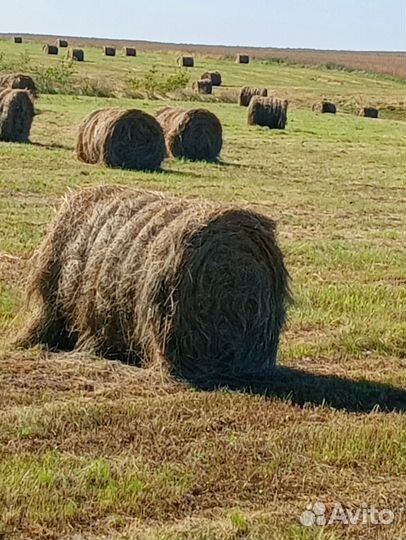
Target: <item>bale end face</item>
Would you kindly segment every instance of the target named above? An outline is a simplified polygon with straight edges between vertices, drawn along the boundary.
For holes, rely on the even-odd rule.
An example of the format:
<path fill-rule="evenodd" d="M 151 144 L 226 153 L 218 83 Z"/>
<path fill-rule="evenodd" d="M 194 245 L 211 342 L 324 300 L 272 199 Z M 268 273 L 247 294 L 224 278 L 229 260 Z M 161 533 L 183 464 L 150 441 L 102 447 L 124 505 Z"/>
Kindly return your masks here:
<path fill-rule="evenodd" d="M 194 67 L 194 58 L 190 56 L 183 56 L 178 59 L 178 64 L 182 67 Z"/>
<path fill-rule="evenodd" d="M 29 136 L 32 123 L 34 116 L 34 107 L 31 94 L 26 90 L 7 88 L 0 93 L 0 140 L 10 142 L 19 142 L 24 143 L 29 141 Z"/>
<path fill-rule="evenodd" d="M 45 44 L 43 48 L 43 50 L 46 54 L 51 55 L 58 55 L 58 47 L 54 45 L 46 44 Z"/>
<path fill-rule="evenodd" d="M 233 377 L 269 375 L 275 364 L 280 333 L 284 325 L 289 294 L 289 276 L 275 236 L 275 225 L 269 218 L 251 211 L 219 206 L 205 201 L 182 200 L 156 193 L 139 191 L 110 186 L 83 190 L 67 199 L 56 217 L 48 236 L 37 253 L 29 282 L 30 306 L 36 317 L 27 326 L 25 339 L 30 343 L 41 342 L 53 347 L 92 349 L 102 354 L 127 361 L 132 360 L 144 367 L 155 366 L 200 385 L 217 385 Z"/>
<path fill-rule="evenodd" d="M 322 102 L 314 104 L 312 108 L 313 111 L 322 113 L 323 114 L 336 114 L 337 110 L 336 106 L 334 103 L 324 100 Z"/>
<path fill-rule="evenodd" d="M 14 36 L 13 38 L 13 42 L 16 44 L 22 44 L 23 42 L 23 38 L 20 36 Z"/>
<path fill-rule="evenodd" d="M 363 117 L 373 118 L 376 119 L 379 117 L 379 110 L 373 107 L 364 107 L 362 108 L 361 109 L 359 115 Z"/>
<path fill-rule="evenodd" d="M 135 48 L 131 47 L 124 47 L 123 50 L 124 55 L 126 56 L 135 57 L 137 56 L 137 52 Z"/>
<path fill-rule="evenodd" d="M 72 60 L 75 61 L 79 62 L 83 62 L 85 57 L 84 55 L 84 51 L 81 49 L 71 49 L 68 53 L 67 57 Z"/>
<path fill-rule="evenodd" d="M 105 56 L 109 56 L 114 57 L 116 54 L 116 50 L 115 48 L 110 46 L 105 46 L 103 50 L 104 50 L 104 54 Z"/>
<path fill-rule="evenodd" d="M 210 79 L 203 79 L 194 82 L 193 85 L 194 88 L 197 93 L 202 94 L 208 95 L 212 94 L 212 83 Z"/>
<path fill-rule="evenodd" d="M 220 73 L 218 72 L 206 72 L 202 74 L 201 79 L 202 80 L 210 79 L 212 86 L 221 86 L 222 82 L 222 77 Z"/>
<path fill-rule="evenodd" d="M 62 48 L 67 48 L 68 46 L 68 41 L 63 39 L 58 39 L 56 43 L 57 47 Z"/>
<path fill-rule="evenodd" d="M 248 64 L 250 63 L 250 59 L 249 55 L 245 54 L 237 54 L 236 61 L 236 63 L 241 64 Z"/>

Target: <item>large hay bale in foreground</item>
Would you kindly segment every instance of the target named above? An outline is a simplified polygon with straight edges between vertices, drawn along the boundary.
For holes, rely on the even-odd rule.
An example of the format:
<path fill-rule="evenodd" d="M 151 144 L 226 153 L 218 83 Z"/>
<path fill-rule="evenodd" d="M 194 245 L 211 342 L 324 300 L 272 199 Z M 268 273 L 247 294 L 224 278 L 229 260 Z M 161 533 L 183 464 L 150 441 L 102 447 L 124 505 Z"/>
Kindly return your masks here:
<path fill-rule="evenodd" d="M 157 118 L 162 127 L 165 137 L 168 154 L 174 157 L 182 157 L 194 160 L 216 161 L 220 154 L 222 147 L 222 126 L 220 121 L 216 115 L 205 109 L 189 109 L 167 107 L 157 112 Z"/>
<path fill-rule="evenodd" d="M 58 55 L 58 53 L 59 51 L 57 46 L 55 45 L 48 44 L 44 44 L 43 49 L 44 52 L 49 55 Z"/>
<path fill-rule="evenodd" d="M 5 89 L 0 92 L 0 140 L 11 142 L 28 142 L 31 127 L 34 116 L 34 107 L 31 94 L 27 90 L 15 89 Z"/>
<path fill-rule="evenodd" d="M 0 79 L 0 88 L 22 89 L 30 92 L 34 98 L 38 94 L 36 85 L 34 81 L 31 76 L 25 74 L 17 73 L 15 74 L 11 74 L 3 75 Z"/>
<path fill-rule="evenodd" d="M 193 83 L 193 88 L 197 93 L 201 94 L 205 94 L 207 95 L 212 94 L 212 83 L 210 79 L 201 79 L 203 80 L 198 80 Z"/>
<path fill-rule="evenodd" d="M 377 119 L 379 115 L 379 110 L 373 107 L 362 107 L 360 110 L 359 114 L 360 116 L 365 117 Z"/>
<path fill-rule="evenodd" d="M 250 59 L 249 55 L 245 54 L 237 54 L 236 59 L 236 63 L 243 64 L 249 64 L 250 60 Z"/>
<path fill-rule="evenodd" d="M 314 104 L 312 108 L 313 111 L 323 113 L 336 114 L 337 111 L 336 106 L 334 103 L 324 100 L 322 102 Z"/>
<path fill-rule="evenodd" d="M 213 86 L 221 86 L 222 82 L 222 77 L 220 73 L 218 72 L 206 72 L 202 74 L 201 79 L 202 80 L 204 80 L 209 79 L 211 82 Z"/>
<path fill-rule="evenodd" d="M 63 39 L 57 39 L 57 41 L 56 43 L 59 48 L 67 48 L 68 46 L 69 45 L 67 40 Z"/>
<path fill-rule="evenodd" d="M 84 61 L 84 51 L 81 49 L 73 48 L 69 50 L 67 54 L 67 58 L 73 60 L 73 61 L 82 62 Z"/>
<path fill-rule="evenodd" d="M 103 49 L 105 57 L 106 56 L 113 56 L 113 58 L 116 54 L 116 49 L 114 47 L 110 46 L 105 46 Z"/>
<path fill-rule="evenodd" d="M 249 210 L 221 206 L 205 201 L 183 200 L 157 193 L 109 186 L 81 190 L 66 200 L 32 262 L 33 268 L 28 284 L 29 321 L 19 343 L 27 345 L 43 343 L 52 348 L 87 350 L 142 366 L 166 370 L 197 383 L 221 383 L 222 377 L 269 374 L 275 363 L 280 332 L 284 324 L 286 305 L 289 298 L 288 275 L 275 235 L 275 224 L 268 218 Z"/>
<path fill-rule="evenodd" d="M 251 99 L 248 111 L 248 125 L 256 125 L 270 128 L 271 129 L 285 129 L 287 122 L 287 115 L 288 101 L 284 99 L 284 101 L 270 97 L 265 97 L 255 96 Z"/>
<path fill-rule="evenodd" d="M 104 109 L 95 111 L 85 118 L 79 128 L 76 146 L 76 154 L 79 159 L 91 164 L 102 163 L 114 167 L 120 167 L 128 169 L 149 170 L 159 170 L 165 155 L 165 139 L 160 125 L 154 117 L 140 110 L 134 109 Z"/>
<path fill-rule="evenodd" d="M 14 36 L 13 38 L 13 42 L 16 44 L 22 44 L 23 42 L 23 38 L 20 36 Z"/>
<path fill-rule="evenodd" d="M 248 87 L 244 87 L 240 89 L 239 100 L 239 105 L 242 106 L 248 107 L 253 96 L 259 96 L 266 97 L 268 94 L 268 90 L 265 88 Z"/>
<path fill-rule="evenodd" d="M 182 67 L 194 67 L 194 58 L 191 56 L 182 56 L 178 58 L 178 64 Z"/>
<path fill-rule="evenodd" d="M 137 52 L 135 48 L 131 47 L 124 47 L 123 50 L 124 55 L 126 56 L 135 57 L 137 56 Z"/>

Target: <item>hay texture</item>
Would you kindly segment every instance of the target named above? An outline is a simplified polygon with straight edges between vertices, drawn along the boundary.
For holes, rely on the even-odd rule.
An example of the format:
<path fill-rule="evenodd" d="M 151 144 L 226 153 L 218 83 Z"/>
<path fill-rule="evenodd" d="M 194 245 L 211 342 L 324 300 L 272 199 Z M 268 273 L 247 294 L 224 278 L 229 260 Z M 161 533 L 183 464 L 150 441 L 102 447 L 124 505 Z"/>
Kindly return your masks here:
<path fill-rule="evenodd" d="M 116 49 L 113 47 L 109 46 L 105 46 L 103 49 L 105 57 L 106 56 L 110 56 L 114 57 L 116 54 Z"/>
<path fill-rule="evenodd" d="M 84 119 L 79 128 L 76 146 L 76 154 L 79 159 L 90 164 L 101 163 L 114 167 L 119 167 L 127 169 L 150 170 L 159 170 L 165 155 L 165 139 L 160 125 L 154 117 L 142 111 L 135 109 L 102 109 L 94 112 Z"/>
<path fill-rule="evenodd" d="M 236 59 L 236 63 L 241 64 L 249 64 L 250 60 L 250 59 L 249 55 L 245 54 L 237 54 Z"/>
<path fill-rule="evenodd" d="M 254 96 L 251 100 L 248 109 L 248 125 L 256 125 L 270 128 L 271 129 L 285 129 L 287 122 L 287 117 L 288 101 L 284 99 L 284 101 L 270 97 L 266 97 Z"/>
<path fill-rule="evenodd" d="M 148 191 L 138 191 L 112 186 L 102 186 L 79 191 L 64 202 L 45 239 L 33 258 L 33 268 L 28 284 L 28 322 L 19 343 L 27 345 L 42 343 L 52 348 L 93 351 L 147 368 L 156 368 L 198 383 L 220 383 L 223 377 L 270 373 L 275 363 L 280 332 L 284 324 L 286 305 L 289 298 L 288 275 L 275 235 L 275 225 L 269 218 L 251 211 L 194 200 L 183 200 Z"/>
<path fill-rule="evenodd" d="M 206 72 L 202 74 L 201 79 L 202 80 L 204 80 L 209 79 L 211 82 L 213 86 L 221 86 L 222 82 L 222 77 L 220 73 L 218 72 Z"/>
<path fill-rule="evenodd" d="M 16 44 L 22 44 L 23 42 L 23 38 L 20 36 L 14 36 L 13 38 L 13 42 Z"/>
<path fill-rule="evenodd" d="M 13 74 L 3 75 L 0 79 L 0 90 L 5 88 L 14 89 L 21 89 L 29 91 L 33 97 L 37 97 L 38 93 L 36 85 L 33 79 L 29 75 L 17 73 L 18 74 Z"/>
<path fill-rule="evenodd" d="M 359 116 L 377 119 L 379 116 L 379 110 L 373 107 L 363 107 L 360 109 Z"/>
<path fill-rule="evenodd" d="M 207 95 L 212 94 L 212 87 L 213 87 L 212 83 L 210 79 L 201 79 L 203 80 L 198 80 L 193 83 L 193 87 L 196 92 L 200 94 L 205 94 Z"/>
<path fill-rule="evenodd" d="M 46 54 L 51 55 L 58 55 L 58 53 L 59 51 L 57 46 L 56 45 L 46 44 L 43 46 L 43 50 Z"/>
<path fill-rule="evenodd" d="M 178 64 L 182 67 L 194 67 L 194 58 L 191 56 L 182 56 L 178 58 Z"/>
<path fill-rule="evenodd" d="M 207 110 L 203 109 L 189 109 L 167 107 L 157 112 L 157 118 L 162 127 L 165 137 L 167 151 L 170 156 L 177 157 L 182 157 L 193 160 L 216 161 L 220 154 L 223 142 L 222 135 L 222 126 L 220 121 L 214 114 Z"/>
<path fill-rule="evenodd" d="M 11 142 L 28 142 L 31 127 L 34 116 L 34 107 L 31 94 L 27 90 L 13 89 L 5 89 L 0 92 L 0 140 Z"/>
<path fill-rule="evenodd" d="M 137 56 L 137 52 L 135 48 L 131 47 L 124 47 L 123 50 L 124 55 L 126 56 L 135 57 Z"/>
<path fill-rule="evenodd" d="M 63 39 L 57 39 L 57 41 L 56 43 L 59 48 L 67 48 L 68 46 L 69 45 L 67 40 Z"/>
<path fill-rule="evenodd" d="M 72 49 L 70 49 L 67 54 L 67 58 L 78 62 L 83 62 L 85 57 L 84 55 L 84 51 L 82 49 L 78 49 L 74 48 Z"/>
<path fill-rule="evenodd" d="M 337 110 L 336 106 L 334 103 L 324 100 L 322 102 L 318 103 L 315 104 L 312 109 L 313 111 L 323 113 L 336 114 Z"/>
<path fill-rule="evenodd" d="M 248 107 L 253 96 L 260 96 L 265 97 L 269 94 L 266 88 L 244 87 L 240 89 L 239 100 L 239 105 L 242 106 Z"/>

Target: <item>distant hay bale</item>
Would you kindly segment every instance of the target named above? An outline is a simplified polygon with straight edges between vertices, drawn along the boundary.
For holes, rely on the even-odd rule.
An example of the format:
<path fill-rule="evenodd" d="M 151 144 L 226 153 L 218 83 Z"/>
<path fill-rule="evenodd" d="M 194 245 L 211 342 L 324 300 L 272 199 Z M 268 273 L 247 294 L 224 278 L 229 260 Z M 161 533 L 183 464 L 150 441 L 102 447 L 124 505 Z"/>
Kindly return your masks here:
<path fill-rule="evenodd" d="M 194 58 L 191 56 L 182 56 L 178 58 L 178 64 L 182 67 L 194 67 Z"/>
<path fill-rule="evenodd" d="M 104 50 L 104 55 L 107 56 L 115 56 L 116 54 L 116 49 L 114 47 L 108 46 L 106 46 L 102 49 Z"/>
<path fill-rule="evenodd" d="M 222 77 L 220 73 L 218 72 L 206 72 L 202 74 L 201 79 L 202 80 L 204 80 L 209 79 L 211 82 L 213 86 L 221 86 L 222 82 Z"/>
<path fill-rule="evenodd" d="M 63 39 L 57 39 L 57 46 L 60 48 L 67 48 L 68 46 L 69 45 L 67 40 Z"/>
<path fill-rule="evenodd" d="M 360 110 L 359 115 L 363 117 L 366 117 L 373 118 L 377 119 L 379 115 L 379 110 L 373 107 L 362 107 Z"/>
<path fill-rule="evenodd" d="M 165 139 L 160 125 L 154 117 L 142 111 L 135 109 L 102 109 L 94 112 L 84 119 L 79 128 L 76 146 L 76 153 L 78 158 L 88 164 L 103 163 L 112 167 L 119 167 L 127 169 L 148 170 L 159 170 L 165 155 Z"/>
<path fill-rule="evenodd" d="M 317 103 L 313 105 L 312 110 L 316 112 L 325 113 L 336 114 L 337 111 L 336 106 L 334 103 L 324 100 L 321 102 Z"/>
<path fill-rule="evenodd" d="M 13 42 L 16 44 L 22 44 L 23 42 L 23 38 L 20 36 L 14 36 L 13 38 Z"/>
<path fill-rule="evenodd" d="M 83 62 L 84 60 L 84 52 L 82 49 L 78 49 L 74 48 L 69 50 L 67 55 L 68 59 L 70 59 L 79 62 Z"/>
<path fill-rule="evenodd" d="M 256 125 L 270 128 L 271 129 L 285 129 L 287 122 L 287 115 L 288 101 L 284 99 L 284 101 L 270 97 L 265 97 L 255 96 L 251 99 L 248 111 L 248 125 Z"/>
<path fill-rule="evenodd" d="M 182 157 L 193 160 L 216 161 L 220 154 L 223 142 L 222 137 L 222 126 L 220 121 L 214 114 L 207 110 L 203 109 L 189 109 L 167 107 L 157 112 L 157 119 L 161 124 L 165 137 L 168 154 L 174 157 Z"/>
<path fill-rule="evenodd" d="M 212 94 L 212 83 L 210 79 L 201 79 L 203 80 L 198 80 L 193 83 L 193 88 L 197 93 L 202 94 Z"/>
<path fill-rule="evenodd" d="M 46 44 L 43 46 L 43 50 L 46 54 L 51 55 L 58 55 L 58 47 L 54 45 L 48 44 Z"/>
<path fill-rule="evenodd" d="M 131 47 L 124 47 L 123 50 L 124 55 L 127 56 L 135 57 L 137 56 L 137 52 L 135 48 Z"/>
<path fill-rule="evenodd" d="M 26 346 L 41 343 L 53 349 L 90 351 L 147 368 L 153 368 L 194 382 L 220 384 L 223 378 L 270 374 L 275 364 L 279 337 L 285 321 L 286 307 L 289 300 L 289 277 L 275 235 L 275 225 L 269 218 L 250 210 L 218 205 L 205 201 L 179 199 L 162 194 L 113 186 L 102 186 L 82 190 L 66 199 L 32 261 L 32 270 L 28 282 L 28 318 L 19 343 Z"/>
<path fill-rule="evenodd" d="M 269 94 L 266 88 L 244 87 L 243 87 L 240 92 L 239 97 L 239 105 L 242 106 L 248 107 L 253 96 L 260 96 L 265 97 Z"/>
<path fill-rule="evenodd" d="M 11 74 L 3 75 L 0 79 L 0 91 L 4 88 L 21 89 L 29 91 L 34 98 L 38 95 L 37 88 L 35 83 L 31 76 L 24 74 L 18 73 Z"/>
<path fill-rule="evenodd" d="M 26 90 L 6 88 L 0 92 L 0 140 L 11 142 L 28 142 L 31 127 L 34 116 L 34 107 L 31 94 Z"/>
<path fill-rule="evenodd" d="M 243 64 L 249 64 L 250 60 L 250 59 L 249 55 L 245 54 L 237 54 L 236 59 L 236 63 Z"/>

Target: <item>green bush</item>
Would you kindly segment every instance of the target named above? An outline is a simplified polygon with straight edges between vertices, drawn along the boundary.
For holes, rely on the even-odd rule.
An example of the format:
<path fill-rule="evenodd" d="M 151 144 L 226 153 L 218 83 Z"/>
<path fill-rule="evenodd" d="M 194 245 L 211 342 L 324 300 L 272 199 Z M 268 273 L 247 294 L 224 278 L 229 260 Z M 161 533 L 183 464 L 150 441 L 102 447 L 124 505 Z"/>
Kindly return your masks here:
<path fill-rule="evenodd" d="M 165 94 L 169 92 L 185 88 L 190 80 L 190 75 L 185 69 L 179 68 L 172 74 L 166 75 L 159 72 L 156 66 L 152 66 L 150 70 L 143 76 L 130 76 L 127 80 L 127 93 L 131 95 L 135 94 L 144 93 L 150 98 L 155 97 L 156 94 Z"/>

